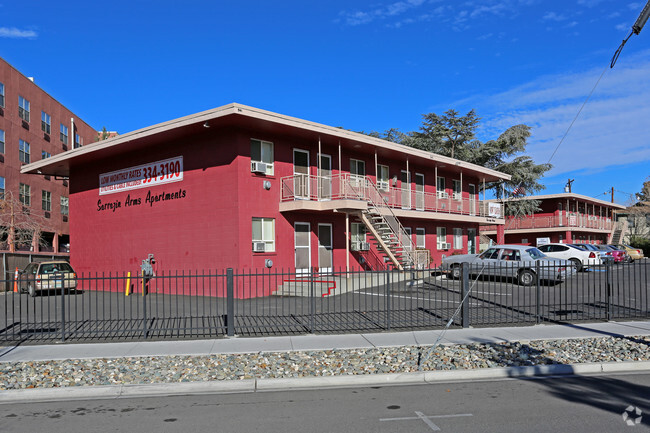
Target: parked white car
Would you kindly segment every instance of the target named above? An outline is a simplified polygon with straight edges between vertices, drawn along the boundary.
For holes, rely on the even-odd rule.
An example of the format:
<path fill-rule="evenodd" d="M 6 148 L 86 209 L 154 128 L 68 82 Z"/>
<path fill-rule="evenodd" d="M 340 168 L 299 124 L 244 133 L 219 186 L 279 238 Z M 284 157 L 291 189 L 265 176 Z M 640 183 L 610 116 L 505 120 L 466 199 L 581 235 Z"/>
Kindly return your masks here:
<path fill-rule="evenodd" d="M 582 249 L 569 244 L 555 243 L 548 243 L 538 247 L 546 256 L 554 258 L 569 260 L 573 263 L 578 272 L 588 267 L 599 266 L 603 264 L 600 254 L 598 252 L 585 250 Z"/>

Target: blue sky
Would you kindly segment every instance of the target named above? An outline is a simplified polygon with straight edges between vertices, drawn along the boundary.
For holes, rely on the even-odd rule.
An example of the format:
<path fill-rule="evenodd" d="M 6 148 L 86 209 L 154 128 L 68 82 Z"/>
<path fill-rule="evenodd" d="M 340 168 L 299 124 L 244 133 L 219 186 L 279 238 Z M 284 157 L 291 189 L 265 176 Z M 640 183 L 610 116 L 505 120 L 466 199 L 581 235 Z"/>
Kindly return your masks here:
<path fill-rule="evenodd" d="M 548 159 L 604 70 L 602 80 L 551 162 L 555 167 L 543 180 L 547 193 L 561 193 L 568 177 L 575 179 L 573 192 L 610 200 L 604 193 L 614 186 L 616 201 L 626 204 L 650 174 L 650 26 L 629 40 L 613 70 L 608 68 L 610 59 L 644 7 L 646 1 L 594 0 L 426 0 L 324 1 L 128 1 L 96 2 L 0 1 L 0 55 L 94 127 L 125 132 L 233 102 L 237 102 L 317 122 L 359 131 L 418 130 L 422 114 L 454 109 L 464 113 L 474 108 L 482 119 L 480 140 L 495 138 L 508 127 L 522 122 L 534 128 L 527 152 L 540 164 Z"/>

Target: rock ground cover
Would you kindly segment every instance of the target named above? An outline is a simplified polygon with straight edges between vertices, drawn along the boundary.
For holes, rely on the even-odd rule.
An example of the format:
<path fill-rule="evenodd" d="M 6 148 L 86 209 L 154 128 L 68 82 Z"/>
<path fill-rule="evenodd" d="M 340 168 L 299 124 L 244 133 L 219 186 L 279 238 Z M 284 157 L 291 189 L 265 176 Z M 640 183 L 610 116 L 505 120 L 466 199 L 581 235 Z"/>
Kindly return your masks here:
<path fill-rule="evenodd" d="M 119 358 L 76 359 L 49 361 L 15 362 L 0 362 L 0 390 L 102 385 L 139 384 L 216 381 L 261 378 L 282 378 L 399 373 L 439 370 L 451 370 L 536 365 L 644 361 L 650 360 L 650 337 L 605 337 L 593 338 L 454 345 L 440 345 L 433 348 L 412 346 L 365 349 L 341 349 L 294 352 L 268 352 L 195 356 L 150 356 Z"/>

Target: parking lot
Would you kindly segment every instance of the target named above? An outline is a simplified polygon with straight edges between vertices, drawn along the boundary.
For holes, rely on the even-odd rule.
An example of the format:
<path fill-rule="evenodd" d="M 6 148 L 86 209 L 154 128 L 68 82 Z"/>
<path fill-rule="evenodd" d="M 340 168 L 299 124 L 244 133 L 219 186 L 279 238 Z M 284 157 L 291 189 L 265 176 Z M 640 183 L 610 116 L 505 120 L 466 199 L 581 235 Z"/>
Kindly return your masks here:
<path fill-rule="evenodd" d="M 348 290 L 306 291 L 300 296 L 273 295 L 232 298 L 207 295 L 206 289 L 197 286 L 182 295 L 163 290 L 145 294 L 135 293 L 128 296 L 117 290 L 83 290 L 91 281 L 80 280 L 78 290 L 45 292 L 32 297 L 26 294 L 7 292 L 0 293 L 0 342 L 45 342 L 54 340 L 79 341 L 223 337 L 230 331 L 241 336 L 280 335 L 314 333 L 342 333 L 441 328 L 451 322 L 451 326 L 489 326 L 597 320 L 646 318 L 650 316 L 648 303 L 650 260 L 597 268 L 575 274 L 558 283 L 541 281 L 531 286 L 522 286 L 510 278 L 473 276 L 469 279 L 451 279 L 436 270 L 416 273 L 396 278 L 385 271 L 368 278 L 368 273 L 335 273 L 331 278 L 348 278 Z M 234 274 L 234 289 L 251 286 L 251 278 Z M 303 284 L 315 286 L 307 277 Z M 121 281 L 114 286 L 124 286 Z"/>

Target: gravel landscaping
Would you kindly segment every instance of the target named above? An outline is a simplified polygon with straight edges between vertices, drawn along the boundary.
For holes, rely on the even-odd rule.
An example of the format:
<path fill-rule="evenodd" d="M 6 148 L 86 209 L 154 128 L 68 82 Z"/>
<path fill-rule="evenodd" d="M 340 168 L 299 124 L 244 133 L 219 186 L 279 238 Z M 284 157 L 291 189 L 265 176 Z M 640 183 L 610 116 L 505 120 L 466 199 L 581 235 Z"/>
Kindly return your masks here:
<path fill-rule="evenodd" d="M 407 346 L 387 348 L 330 350 L 295 352 L 267 352 L 198 356 L 154 356 L 21 362 L 0 362 L 0 390 L 101 385 L 140 384 L 236 380 L 258 378 L 285 378 L 319 376 L 361 375 L 390 373 L 405 373 L 419 371 L 419 360 L 422 371 L 471 369 L 516 366 L 637 361 L 650 361 L 650 336 L 636 337 L 609 337 L 459 345 L 440 345 L 429 351 L 430 347 Z"/>

